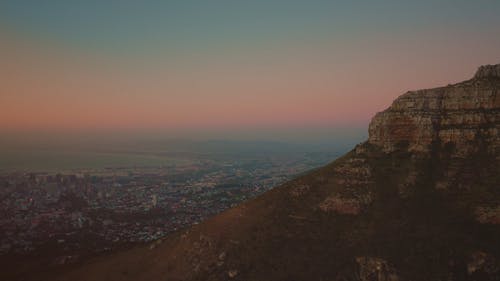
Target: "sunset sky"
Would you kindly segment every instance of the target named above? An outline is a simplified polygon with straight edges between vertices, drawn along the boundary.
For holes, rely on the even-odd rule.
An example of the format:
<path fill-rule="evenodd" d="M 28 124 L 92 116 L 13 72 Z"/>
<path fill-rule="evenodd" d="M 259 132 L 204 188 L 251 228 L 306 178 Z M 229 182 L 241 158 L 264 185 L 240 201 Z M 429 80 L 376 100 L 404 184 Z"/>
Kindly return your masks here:
<path fill-rule="evenodd" d="M 314 133 L 337 128 L 366 128 L 371 116 L 388 106 L 393 99 L 408 90 L 440 86 L 470 78 L 479 65 L 500 63 L 500 1 L 487 0 L 411 1 L 392 0 L 376 1 L 297 1 L 293 0 L 211 1 L 143 1 L 1 0 L 0 5 L 0 130 L 5 134 L 44 132 L 79 133 L 114 132 L 160 132 L 174 136 L 196 132 L 236 133 L 289 131 Z"/>

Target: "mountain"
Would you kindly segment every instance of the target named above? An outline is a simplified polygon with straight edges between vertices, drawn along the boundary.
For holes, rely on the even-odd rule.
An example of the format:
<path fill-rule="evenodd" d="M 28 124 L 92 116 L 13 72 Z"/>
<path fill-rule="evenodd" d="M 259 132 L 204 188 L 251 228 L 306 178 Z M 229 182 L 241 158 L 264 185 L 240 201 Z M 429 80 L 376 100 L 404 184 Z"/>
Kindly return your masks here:
<path fill-rule="evenodd" d="M 35 278 L 55 280 L 326 280 L 398 281 L 405 280 L 500 280 L 500 65 L 481 66 L 472 79 L 440 88 L 408 92 L 396 99 L 390 107 L 374 117 L 370 124 L 368 140 L 331 164 L 296 179 L 195 226 L 149 245 L 102 257 L 56 272 L 48 272 Z"/>

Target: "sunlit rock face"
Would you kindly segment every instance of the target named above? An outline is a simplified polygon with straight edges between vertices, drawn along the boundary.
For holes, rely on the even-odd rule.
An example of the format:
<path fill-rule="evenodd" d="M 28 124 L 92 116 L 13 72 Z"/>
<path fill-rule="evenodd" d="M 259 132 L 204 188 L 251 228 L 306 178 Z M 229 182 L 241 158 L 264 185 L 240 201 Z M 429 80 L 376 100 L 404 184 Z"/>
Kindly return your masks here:
<path fill-rule="evenodd" d="M 428 153 L 437 146 L 450 148 L 454 156 L 461 157 L 467 157 L 475 153 L 480 149 L 485 148 L 490 155 L 498 155 L 500 144 L 499 140 L 500 124 L 500 96 L 498 92 L 500 84 L 500 64 L 480 67 L 473 79 L 460 83 L 439 88 L 415 91 L 410 91 L 396 99 L 388 109 L 377 114 L 372 120 L 369 127 L 369 143 L 382 147 L 385 152 L 391 152 L 401 149 L 406 149 L 412 152 Z"/>
<path fill-rule="evenodd" d="M 480 224 L 500 224 L 500 206 L 496 196 L 498 192 L 498 177 L 500 170 L 500 64 L 481 66 L 472 79 L 456 84 L 438 88 L 408 92 L 396 99 L 390 107 L 373 118 L 369 127 L 369 138 L 368 143 L 380 148 L 386 153 L 407 152 L 419 158 L 427 158 L 432 168 L 432 184 L 436 190 L 453 194 L 474 194 L 467 203 L 472 205 L 473 215 Z M 414 182 L 418 180 L 422 171 L 418 169 L 410 169 L 408 177 L 398 185 L 402 197 L 406 197 L 414 193 Z"/>
<path fill-rule="evenodd" d="M 495 182 L 499 173 L 500 159 L 500 65 L 488 65 L 480 67 L 472 79 L 456 84 L 438 88 L 407 92 L 396 99 L 388 109 L 377 114 L 372 120 L 369 127 L 369 138 L 367 142 L 356 147 L 354 156 L 348 159 L 340 160 L 335 168 L 331 183 L 343 188 L 334 189 L 318 206 L 319 210 L 329 213 L 356 215 L 368 210 L 374 199 L 373 172 L 374 167 L 369 164 L 374 156 L 369 151 L 370 145 L 388 154 L 399 152 L 409 153 L 411 156 L 405 164 L 399 159 L 395 165 L 406 165 L 405 171 L 400 171 L 397 181 L 398 196 L 408 199 L 416 192 L 418 183 L 424 177 L 432 177 L 428 184 L 437 190 L 444 192 L 466 193 L 475 190 L 487 190 L 491 194 L 497 192 Z M 498 203 L 480 195 L 473 203 L 475 210 L 474 215 L 480 223 L 499 224 Z M 427 159 L 427 166 L 432 166 L 431 171 L 423 169 L 420 163 L 422 159 Z"/>

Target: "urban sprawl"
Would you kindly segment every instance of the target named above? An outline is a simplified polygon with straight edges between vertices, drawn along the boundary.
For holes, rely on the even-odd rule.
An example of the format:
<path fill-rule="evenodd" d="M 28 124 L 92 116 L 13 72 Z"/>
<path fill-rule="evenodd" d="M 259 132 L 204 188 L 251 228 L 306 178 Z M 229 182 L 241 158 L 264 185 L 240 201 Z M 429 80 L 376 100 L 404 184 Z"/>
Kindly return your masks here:
<path fill-rule="evenodd" d="M 160 167 L 136 167 L 74 170 L 61 172 L 33 172 L 3 171 L 0 175 L 0 229 L 0 255 L 26 255 L 41 253 L 51 257 L 54 264 L 62 264 L 78 260 L 84 257 L 139 243 L 143 243 L 157 240 L 178 229 L 197 223 L 238 203 L 255 196 L 289 179 L 293 176 L 323 164 L 325 160 L 312 157 L 308 159 L 253 159 L 245 161 L 225 161 L 201 160 L 193 161 L 189 164 Z"/>

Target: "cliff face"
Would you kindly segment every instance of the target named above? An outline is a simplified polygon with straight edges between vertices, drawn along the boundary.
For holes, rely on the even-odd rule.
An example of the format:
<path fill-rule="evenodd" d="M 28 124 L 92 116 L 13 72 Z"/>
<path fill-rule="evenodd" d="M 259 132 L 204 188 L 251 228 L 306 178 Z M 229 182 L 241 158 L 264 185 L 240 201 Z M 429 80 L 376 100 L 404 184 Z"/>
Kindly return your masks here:
<path fill-rule="evenodd" d="M 433 184 L 436 189 L 462 191 L 466 190 L 470 192 L 478 188 L 478 181 L 489 178 L 496 179 L 495 175 L 500 172 L 499 164 L 500 154 L 500 64 L 481 66 L 472 79 L 461 83 L 440 88 L 407 92 L 396 99 L 388 109 L 377 114 L 372 120 L 369 127 L 369 143 L 379 147 L 386 153 L 404 150 L 408 151 L 420 157 L 434 157 L 433 162 L 442 164 L 435 173 L 436 179 Z M 489 206 L 476 206 L 475 213 L 478 220 L 484 223 L 500 223 L 500 205 Z M 412 173 L 418 174 L 419 170 Z"/>
<path fill-rule="evenodd" d="M 480 67 L 473 79 L 457 84 L 434 89 L 409 92 L 397 98 L 389 108 L 374 117 L 369 127 L 369 143 L 381 146 L 385 152 L 392 152 L 405 145 L 411 152 L 429 152 L 435 144 L 442 147 L 452 145 L 454 157 L 467 157 L 475 153 L 480 149 L 486 148 L 491 155 L 499 155 L 500 139 L 500 95 L 498 91 L 500 83 L 500 65 Z"/>
<path fill-rule="evenodd" d="M 500 107 L 500 65 L 481 67 L 473 79 L 441 88 L 409 92 L 396 99 L 388 109 L 376 115 L 370 124 L 368 141 L 359 145 L 349 153 L 326 166 L 276 188 L 257 198 L 225 212 L 196 226 L 155 243 L 153 247 L 144 247 L 101 258 L 59 274 L 47 276 L 47 280 L 315 280 L 361 280 L 365 281 L 430 280 L 500 280 L 500 155 L 499 151 Z"/>

